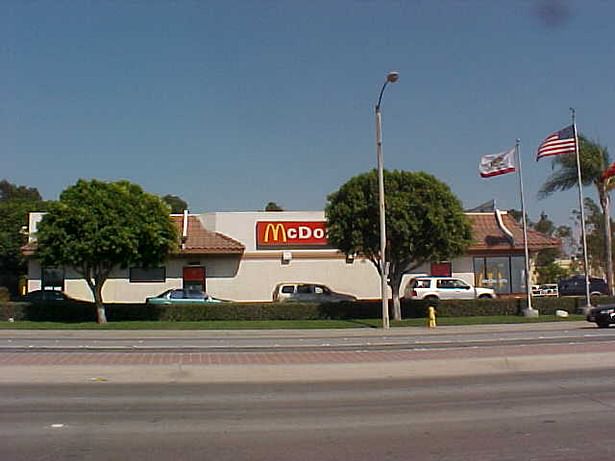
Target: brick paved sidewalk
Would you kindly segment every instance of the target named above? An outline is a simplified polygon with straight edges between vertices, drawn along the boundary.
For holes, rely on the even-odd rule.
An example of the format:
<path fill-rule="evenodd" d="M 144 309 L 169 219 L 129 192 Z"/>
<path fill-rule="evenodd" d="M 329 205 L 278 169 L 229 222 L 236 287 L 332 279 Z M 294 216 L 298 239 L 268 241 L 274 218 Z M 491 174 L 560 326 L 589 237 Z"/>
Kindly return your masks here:
<path fill-rule="evenodd" d="M 517 345 L 513 346 L 481 347 L 472 348 L 464 347 L 430 350 L 362 351 L 306 351 L 276 352 L 157 352 L 137 351 L 115 352 L 30 352 L 26 351 L 16 352 L 0 352 L 0 366 L 36 366 L 40 365 L 59 366 L 104 365 L 201 365 L 205 366 L 218 365 L 275 365 L 330 364 L 409 361 L 436 359 L 459 359 L 510 356 L 522 356 L 581 353 L 615 352 L 615 345 L 608 343 L 581 343 L 577 344 L 557 344 L 534 346 Z"/>

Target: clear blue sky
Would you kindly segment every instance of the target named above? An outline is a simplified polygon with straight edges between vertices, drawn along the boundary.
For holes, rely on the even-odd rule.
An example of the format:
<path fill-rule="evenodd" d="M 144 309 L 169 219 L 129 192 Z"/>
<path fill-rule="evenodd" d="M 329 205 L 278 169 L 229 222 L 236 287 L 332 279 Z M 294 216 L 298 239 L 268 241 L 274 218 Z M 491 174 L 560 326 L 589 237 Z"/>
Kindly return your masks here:
<path fill-rule="evenodd" d="M 479 156 L 512 147 L 517 136 L 521 142 L 527 210 L 533 220 L 544 209 L 557 224 L 570 224 L 570 210 L 578 205 L 576 190 L 537 202 L 536 193 L 551 171 L 551 160 L 534 161 L 535 148 L 549 133 L 570 124 L 570 105 L 576 108 L 579 131 L 615 150 L 615 2 L 601 1 L 319 1 L 38 1 L 4 0 L 0 5 L 0 178 L 38 188 L 46 199 L 56 199 L 62 190 L 80 178 L 128 179 L 159 195 L 181 195 L 195 212 L 261 209 L 271 200 L 290 210 L 318 210 L 324 207 L 326 196 L 352 176 L 376 167 L 373 106 L 388 70 L 400 71 L 400 81 L 387 88 L 382 105 L 385 168 L 428 171 L 447 183 L 468 208 L 494 198 L 500 208 L 519 208 L 518 178 L 512 174 L 486 180 L 478 177 Z"/>

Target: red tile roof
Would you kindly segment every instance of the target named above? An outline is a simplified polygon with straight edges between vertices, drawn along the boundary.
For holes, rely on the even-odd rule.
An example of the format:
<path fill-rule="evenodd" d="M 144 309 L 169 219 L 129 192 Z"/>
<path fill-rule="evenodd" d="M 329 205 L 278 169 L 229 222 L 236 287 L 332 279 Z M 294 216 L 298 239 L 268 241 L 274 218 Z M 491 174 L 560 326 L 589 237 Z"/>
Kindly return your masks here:
<path fill-rule="evenodd" d="M 184 243 L 184 247 L 179 249 L 178 254 L 242 254 L 246 247 L 241 243 L 225 235 L 205 229 L 201 223 L 197 216 L 192 215 L 188 217 L 188 225 L 187 238 Z M 177 229 L 181 240 L 183 228 L 183 215 L 172 215 L 171 218 Z"/>
<path fill-rule="evenodd" d="M 523 228 L 508 214 L 502 214 L 502 220 L 505 227 L 513 234 L 514 245 L 503 231 L 499 227 L 494 213 L 468 213 L 467 215 L 472 225 L 473 241 L 470 246 L 469 251 L 474 253 L 484 251 L 499 251 L 524 250 Z M 528 248 L 532 251 L 536 251 L 547 248 L 558 248 L 561 243 L 559 239 L 551 237 L 536 231 L 528 229 Z"/>

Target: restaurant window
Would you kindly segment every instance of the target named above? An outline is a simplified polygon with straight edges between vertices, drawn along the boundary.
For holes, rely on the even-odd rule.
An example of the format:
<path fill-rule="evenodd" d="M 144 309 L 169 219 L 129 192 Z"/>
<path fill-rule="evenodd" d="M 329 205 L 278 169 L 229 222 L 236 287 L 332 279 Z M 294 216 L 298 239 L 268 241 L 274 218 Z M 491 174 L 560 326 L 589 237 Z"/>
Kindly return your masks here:
<path fill-rule="evenodd" d="M 527 292 L 525 280 L 525 256 L 511 256 L 511 288 L 513 293 L 523 293 Z"/>
<path fill-rule="evenodd" d="M 166 269 L 163 265 L 163 267 L 146 268 L 136 267 L 131 267 L 130 270 L 130 275 L 129 275 L 131 283 L 147 282 L 166 282 Z"/>
<path fill-rule="evenodd" d="M 492 288 L 499 294 L 522 293 L 526 291 L 525 284 L 525 260 L 523 256 L 500 256 L 496 257 L 474 257 L 474 263 L 475 285 L 478 286 Z"/>

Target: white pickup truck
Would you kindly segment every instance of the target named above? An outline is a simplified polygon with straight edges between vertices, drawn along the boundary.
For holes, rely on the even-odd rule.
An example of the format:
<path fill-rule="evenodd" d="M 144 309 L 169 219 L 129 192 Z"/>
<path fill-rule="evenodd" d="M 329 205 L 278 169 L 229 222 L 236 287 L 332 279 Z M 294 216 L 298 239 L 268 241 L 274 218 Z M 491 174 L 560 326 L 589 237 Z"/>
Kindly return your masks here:
<path fill-rule="evenodd" d="M 406 288 L 405 295 L 406 299 L 432 300 L 461 299 L 481 299 L 496 298 L 496 293 L 492 288 L 474 287 L 463 280 L 458 278 L 448 277 L 425 276 L 412 279 L 408 284 Z"/>

